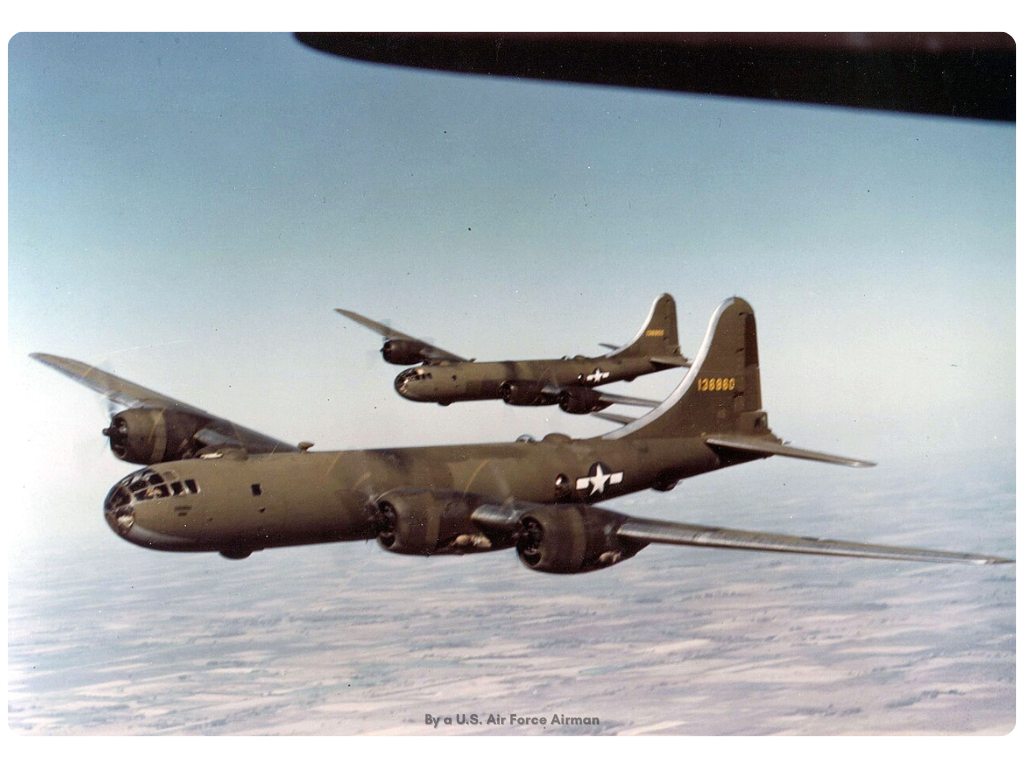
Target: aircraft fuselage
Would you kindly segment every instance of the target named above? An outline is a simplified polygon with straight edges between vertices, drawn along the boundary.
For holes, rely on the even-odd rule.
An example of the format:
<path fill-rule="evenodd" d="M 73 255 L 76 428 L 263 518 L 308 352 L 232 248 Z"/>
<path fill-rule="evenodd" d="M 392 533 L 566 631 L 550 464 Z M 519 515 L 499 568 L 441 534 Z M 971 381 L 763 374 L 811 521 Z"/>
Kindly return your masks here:
<path fill-rule="evenodd" d="M 458 446 L 254 455 L 227 451 L 221 456 L 157 464 L 130 475 L 113 487 L 104 506 L 107 521 L 117 534 L 139 546 L 172 551 L 218 551 L 242 555 L 264 548 L 375 538 L 378 498 L 394 490 L 437 489 L 462 495 L 538 503 L 594 503 L 653 487 L 668 488 L 677 480 L 733 464 L 698 438 L 623 441 L 599 439 L 573 440 L 561 435 L 550 435 L 542 441 Z"/>
<path fill-rule="evenodd" d="M 418 365 L 402 371 L 395 379 L 395 389 L 402 396 L 412 401 L 448 403 L 462 401 L 501 399 L 520 405 L 551 404 L 557 402 L 557 396 L 551 396 L 545 403 L 515 402 L 515 388 L 518 384 L 524 398 L 534 397 L 543 400 L 545 394 L 539 390 L 545 385 L 593 387 L 624 380 L 629 380 L 665 369 L 652 363 L 649 357 L 602 357 L 593 358 L 579 357 L 553 360 L 482 362 L 444 362 Z M 530 384 L 536 384 L 536 392 L 524 390 Z"/>

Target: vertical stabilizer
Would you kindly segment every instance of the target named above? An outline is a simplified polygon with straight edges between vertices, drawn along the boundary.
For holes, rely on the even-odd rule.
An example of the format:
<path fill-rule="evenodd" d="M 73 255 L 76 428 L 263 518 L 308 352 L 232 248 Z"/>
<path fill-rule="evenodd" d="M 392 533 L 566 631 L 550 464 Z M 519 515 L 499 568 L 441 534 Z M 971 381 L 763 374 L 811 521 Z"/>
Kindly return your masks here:
<path fill-rule="evenodd" d="M 762 411 L 756 326 L 753 310 L 745 300 L 735 297 L 722 302 L 712 317 L 703 342 L 688 374 L 668 398 L 651 412 L 622 428 L 605 435 L 607 439 L 688 437 L 729 434 L 770 437 L 766 414 Z"/>
<path fill-rule="evenodd" d="M 676 357 L 680 356 L 677 326 L 676 305 L 672 295 L 665 293 L 656 299 L 644 324 L 636 336 L 629 343 L 612 351 L 608 356 L 641 357 Z"/>

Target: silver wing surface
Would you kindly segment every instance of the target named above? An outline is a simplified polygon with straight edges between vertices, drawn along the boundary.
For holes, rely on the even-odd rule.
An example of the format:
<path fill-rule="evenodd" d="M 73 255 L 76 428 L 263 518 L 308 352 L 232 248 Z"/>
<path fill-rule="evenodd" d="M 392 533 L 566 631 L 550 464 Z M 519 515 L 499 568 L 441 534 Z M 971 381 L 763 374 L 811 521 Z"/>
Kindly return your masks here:
<path fill-rule="evenodd" d="M 660 401 L 642 398 L 614 394 L 595 389 L 594 392 L 600 396 L 601 401 L 610 405 L 615 405 L 615 404 L 654 408 L 660 405 Z"/>
<path fill-rule="evenodd" d="M 601 507 L 587 507 L 591 514 L 611 513 L 617 522 L 613 522 L 615 536 L 642 544 L 665 544 L 786 553 L 912 561 L 973 564 L 1009 564 L 1014 560 L 991 555 L 881 545 L 759 532 L 630 517 Z M 512 534 L 525 515 L 542 506 L 510 500 L 502 504 L 485 502 L 472 513 L 471 519 L 483 528 Z"/>
<path fill-rule="evenodd" d="M 32 353 L 30 357 L 54 369 L 100 394 L 111 402 L 126 408 L 147 408 L 193 414 L 202 417 L 205 424 L 196 436 L 206 445 L 228 446 L 243 448 L 252 453 L 295 452 L 298 448 L 272 437 L 267 436 L 212 414 L 182 401 L 151 390 L 80 361 L 42 353 Z"/>
<path fill-rule="evenodd" d="M 596 400 L 606 405 L 627 405 L 641 407 L 653 408 L 659 405 L 660 401 L 621 395 L 605 392 L 595 388 L 573 385 L 546 384 L 542 389 L 543 393 L 556 398 L 563 393 L 569 394 L 576 393 L 589 398 L 596 396 Z"/>
<path fill-rule="evenodd" d="M 470 360 L 416 338 L 354 312 L 338 308 L 335 311 L 359 324 L 376 332 L 386 339 L 404 340 L 421 345 L 424 361 L 429 362 L 439 361 L 462 362 L 469 362 Z"/>
<path fill-rule="evenodd" d="M 649 543 L 655 543 L 763 551 L 898 560 L 984 564 L 1013 563 L 1013 560 L 988 555 L 877 545 L 853 542 L 775 534 L 644 519 L 630 519 L 617 530 L 619 536 Z"/>

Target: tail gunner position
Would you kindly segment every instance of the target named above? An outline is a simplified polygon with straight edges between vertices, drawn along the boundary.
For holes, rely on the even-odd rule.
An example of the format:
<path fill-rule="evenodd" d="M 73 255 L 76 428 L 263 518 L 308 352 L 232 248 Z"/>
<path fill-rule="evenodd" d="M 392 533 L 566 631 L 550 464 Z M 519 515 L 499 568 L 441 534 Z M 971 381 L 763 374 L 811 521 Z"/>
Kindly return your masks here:
<path fill-rule="evenodd" d="M 173 551 L 215 551 L 233 559 L 267 548 L 376 538 L 385 551 L 416 555 L 468 554 L 515 547 L 522 564 L 536 571 L 566 574 L 598 570 L 628 559 L 652 543 L 888 559 L 975 563 L 1013 562 L 993 556 L 787 536 L 630 517 L 596 504 L 645 489 L 670 490 L 679 480 L 775 454 L 861 468 L 871 463 L 792 447 L 771 433 L 761 399 L 756 326 L 752 309 L 743 299 L 731 298 L 717 308 L 691 370 L 671 395 L 653 411 L 601 437 L 579 440 L 552 433 L 540 441 L 313 453 L 308 443 L 293 447 L 77 362 L 42 354 L 34 357 L 129 407 L 115 416 L 107 433 L 119 459 L 147 465 L 113 487 L 104 503 L 105 518 L 118 535 L 142 547 Z"/>

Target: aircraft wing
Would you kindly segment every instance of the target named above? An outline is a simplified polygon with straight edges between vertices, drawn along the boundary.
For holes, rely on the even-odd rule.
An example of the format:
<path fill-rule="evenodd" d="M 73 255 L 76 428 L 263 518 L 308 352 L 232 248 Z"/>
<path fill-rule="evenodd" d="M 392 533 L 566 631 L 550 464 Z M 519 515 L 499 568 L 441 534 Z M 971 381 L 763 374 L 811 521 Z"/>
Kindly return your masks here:
<path fill-rule="evenodd" d="M 1011 563 L 1015 561 L 988 555 L 877 545 L 844 541 L 775 534 L 644 519 L 631 519 L 621 525 L 617 532 L 619 536 L 643 542 L 707 547 L 881 559 L 979 564 Z"/>
<path fill-rule="evenodd" d="M 29 356 L 97 392 L 111 402 L 126 408 L 143 408 L 164 409 L 193 414 L 203 417 L 206 423 L 196 437 L 207 445 L 222 445 L 244 448 L 251 453 L 295 452 L 298 448 L 209 413 L 175 398 L 164 395 L 77 360 L 41 353 L 34 353 Z"/>
<path fill-rule="evenodd" d="M 990 555 L 881 545 L 750 531 L 631 517 L 602 508 L 586 507 L 593 514 L 608 514 L 612 515 L 615 536 L 645 544 L 665 544 L 772 552 L 880 559 L 971 564 L 1008 564 L 1014 560 Z M 523 518 L 542 505 L 509 501 L 503 504 L 483 503 L 472 513 L 471 519 L 483 528 L 514 535 Z"/>
<path fill-rule="evenodd" d="M 628 396 L 614 394 L 595 389 L 594 392 L 599 395 L 601 401 L 611 405 L 628 405 L 640 407 L 648 407 L 653 408 L 660 405 L 660 401 Z"/>
<path fill-rule="evenodd" d="M 579 398 L 590 406 L 600 403 L 602 408 L 611 405 L 626 405 L 651 408 L 658 406 L 660 401 L 614 394 L 594 388 L 577 385 L 560 385 L 551 383 L 542 387 L 542 393 L 556 398 L 563 394 L 570 397 Z M 588 410 L 578 411 L 570 409 L 570 413 L 588 413 Z M 590 415 L 597 415 L 595 412 Z"/>
<path fill-rule="evenodd" d="M 404 333 L 354 312 L 338 308 L 335 311 L 359 324 L 376 332 L 386 339 L 391 339 L 409 341 L 422 345 L 422 351 L 424 355 L 424 360 L 431 361 L 470 362 L 467 358 L 462 357 Z"/>
<path fill-rule="evenodd" d="M 145 407 L 162 408 L 172 408 L 180 411 L 206 415 L 206 411 L 178 400 L 150 390 L 83 362 L 44 353 L 34 353 L 29 356 L 97 392 L 113 403 L 129 408 Z"/>
<path fill-rule="evenodd" d="M 1015 40 L 1007 33 L 911 32 L 828 33 L 802 32 L 550 33 L 546 32 L 440 33 L 339 33 L 307 32 L 296 35 L 300 42 L 314 49 L 358 60 L 470 74 L 537 79 L 796 102 L 1014 122 L 1016 117 L 1015 88 Z"/>

